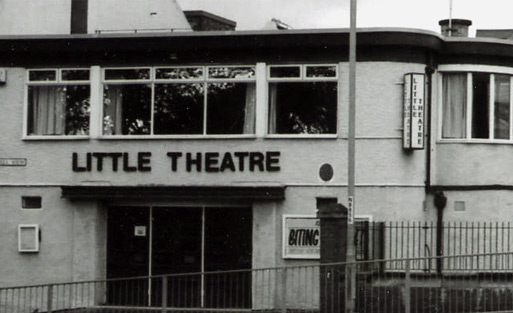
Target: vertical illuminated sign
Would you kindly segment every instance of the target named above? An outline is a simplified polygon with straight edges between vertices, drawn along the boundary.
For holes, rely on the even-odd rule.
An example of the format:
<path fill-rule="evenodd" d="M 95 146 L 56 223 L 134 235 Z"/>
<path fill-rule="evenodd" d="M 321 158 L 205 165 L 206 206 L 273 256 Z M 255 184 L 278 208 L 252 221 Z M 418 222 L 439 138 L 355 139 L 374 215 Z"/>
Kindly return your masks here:
<path fill-rule="evenodd" d="M 425 111 L 425 74 L 409 73 L 404 76 L 403 121 L 403 149 L 424 149 L 424 133 Z"/>

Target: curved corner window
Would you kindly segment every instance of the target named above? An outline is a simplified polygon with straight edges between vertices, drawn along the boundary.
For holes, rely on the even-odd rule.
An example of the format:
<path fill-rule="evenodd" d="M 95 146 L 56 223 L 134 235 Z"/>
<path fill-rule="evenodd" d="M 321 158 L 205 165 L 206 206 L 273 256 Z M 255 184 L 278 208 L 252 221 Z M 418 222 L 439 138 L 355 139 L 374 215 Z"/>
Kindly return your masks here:
<path fill-rule="evenodd" d="M 511 97 L 512 75 L 474 72 L 472 73 L 444 73 L 442 80 L 442 139 L 468 139 L 511 140 L 511 103 Z"/>
<path fill-rule="evenodd" d="M 269 85 L 269 121 L 268 130 L 269 134 L 337 134 L 337 100 L 338 96 L 337 65 L 280 65 L 269 67 L 268 77 Z"/>
<path fill-rule="evenodd" d="M 255 133 L 255 111 L 256 101 L 255 66 L 192 66 L 188 67 L 169 67 L 118 69 L 104 69 L 103 116 L 103 135 L 238 135 Z"/>
<path fill-rule="evenodd" d="M 27 121 L 27 136 L 70 136 L 89 135 L 90 113 L 90 94 L 89 69 L 42 69 L 40 70 L 28 70 Z"/>

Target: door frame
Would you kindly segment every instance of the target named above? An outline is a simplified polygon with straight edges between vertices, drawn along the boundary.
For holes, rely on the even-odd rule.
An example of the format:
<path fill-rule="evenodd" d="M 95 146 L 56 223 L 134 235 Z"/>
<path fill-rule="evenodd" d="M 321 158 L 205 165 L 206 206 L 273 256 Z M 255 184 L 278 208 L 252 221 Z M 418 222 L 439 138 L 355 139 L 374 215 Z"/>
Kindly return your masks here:
<path fill-rule="evenodd" d="M 237 208 L 246 209 L 251 211 L 251 221 L 252 225 L 251 230 L 253 234 L 253 206 L 249 203 L 206 203 L 164 203 L 160 202 L 156 203 L 152 202 L 135 201 L 133 202 L 120 202 L 110 203 L 106 205 L 107 211 L 113 208 L 118 208 L 120 209 L 134 207 L 148 207 L 148 271 L 147 276 L 149 277 L 147 294 L 148 298 L 148 306 L 152 306 L 152 286 L 151 279 L 153 268 L 153 210 L 156 208 L 201 208 L 201 248 L 200 271 L 201 273 L 205 272 L 205 222 L 206 210 L 210 208 Z M 201 275 L 201 307 L 204 307 L 205 280 L 204 275 Z M 105 275 L 108 275 L 108 268 L 107 264 L 108 260 L 108 246 L 106 243 Z M 107 224 L 105 242 L 108 243 L 108 222 Z M 108 220 L 108 212 L 106 217 Z"/>

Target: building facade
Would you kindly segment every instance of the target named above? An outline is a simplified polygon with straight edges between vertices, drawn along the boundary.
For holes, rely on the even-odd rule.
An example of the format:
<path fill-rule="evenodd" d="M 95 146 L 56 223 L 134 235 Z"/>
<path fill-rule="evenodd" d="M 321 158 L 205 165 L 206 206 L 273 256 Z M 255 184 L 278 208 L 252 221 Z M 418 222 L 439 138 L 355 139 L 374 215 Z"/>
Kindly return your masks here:
<path fill-rule="evenodd" d="M 318 233 L 313 232 L 318 199 L 330 198 L 347 205 L 348 31 L 335 29 L 244 32 L 199 32 L 5 36 L 0 38 L 0 143 L 0 264 L 0 286 L 218 270 L 255 268 L 318 263 Z M 403 29 L 360 29 L 358 35 L 356 146 L 356 217 L 373 220 L 434 221 L 438 217 L 432 196 L 441 190 L 448 199 L 444 220 L 473 221 L 508 221 L 513 200 L 513 183 L 509 150 L 513 141 L 512 112 L 513 43 L 502 39 L 448 38 L 432 32 Z"/>

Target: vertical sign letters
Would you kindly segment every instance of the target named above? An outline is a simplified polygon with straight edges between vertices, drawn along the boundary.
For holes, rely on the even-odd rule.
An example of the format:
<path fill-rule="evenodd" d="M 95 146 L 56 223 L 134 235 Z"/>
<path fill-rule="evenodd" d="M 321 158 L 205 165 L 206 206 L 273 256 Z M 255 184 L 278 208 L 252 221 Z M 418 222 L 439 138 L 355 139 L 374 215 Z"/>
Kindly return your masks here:
<path fill-rule="evenodd" d="M 403 122 L 403 149 L 424 149 L 424 133 L 425 109 L 425 75 L 417 73 L 407 73 L 404 77 Z"/>

